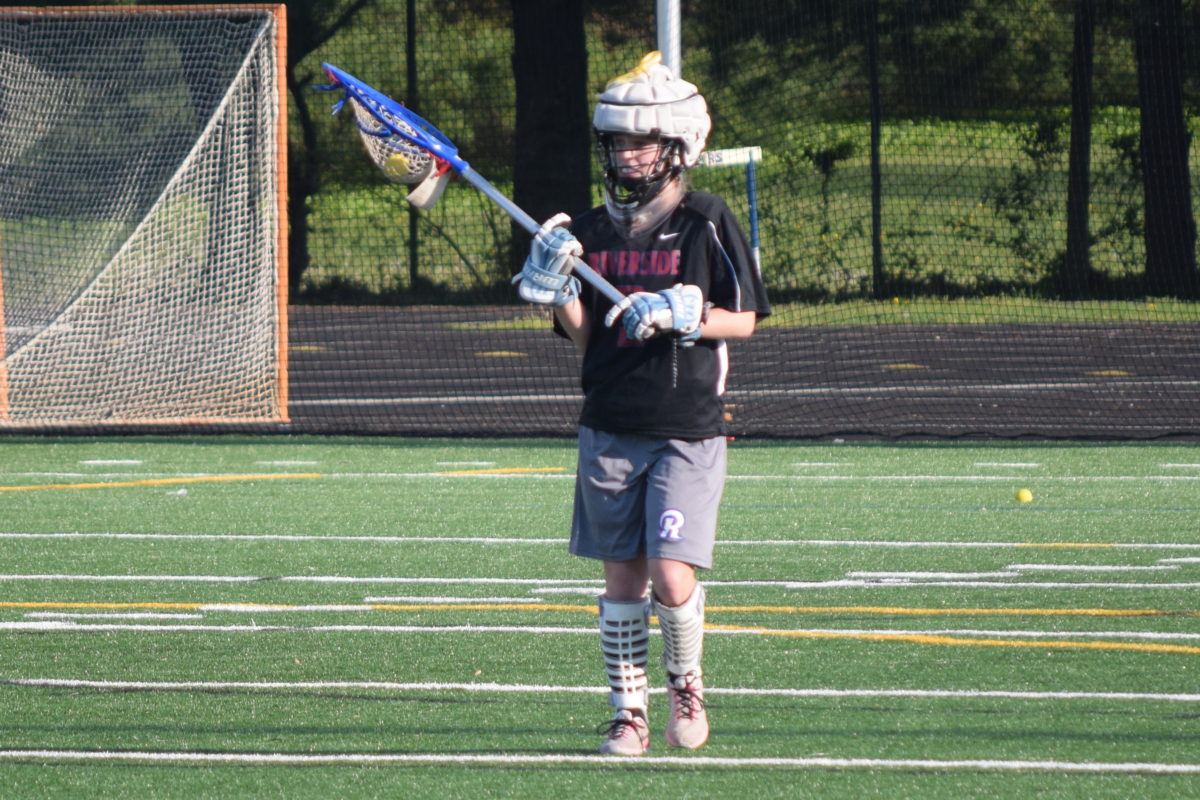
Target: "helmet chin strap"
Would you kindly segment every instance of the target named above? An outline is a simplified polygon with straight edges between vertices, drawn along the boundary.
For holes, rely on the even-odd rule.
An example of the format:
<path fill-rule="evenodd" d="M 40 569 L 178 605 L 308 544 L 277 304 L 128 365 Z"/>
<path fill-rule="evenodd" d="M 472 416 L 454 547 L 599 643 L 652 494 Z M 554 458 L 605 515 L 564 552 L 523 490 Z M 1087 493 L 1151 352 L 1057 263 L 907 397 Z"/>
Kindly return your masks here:
<path fill-rule="evenodd" d="M 614 199 L 611 192 L 606 192 L 606 206 L 609 216 L 621 232 L 627 237 L 636 236 L 654 229 L 672 213 L 681 201 L 685 192 L 682 175 L 677 175 L 669 180 L 655 196 L 647 202 L 623 204 Z"/>

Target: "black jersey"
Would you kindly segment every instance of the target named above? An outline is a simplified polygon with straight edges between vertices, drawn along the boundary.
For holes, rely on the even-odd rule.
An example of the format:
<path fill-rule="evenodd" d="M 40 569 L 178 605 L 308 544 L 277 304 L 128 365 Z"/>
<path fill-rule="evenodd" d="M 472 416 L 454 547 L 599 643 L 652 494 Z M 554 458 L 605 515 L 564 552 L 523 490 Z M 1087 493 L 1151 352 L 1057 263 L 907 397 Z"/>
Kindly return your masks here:
<path fill-rule="evenodd" d="M 725 341 L 700 339 L 692 347 L 682 347 L 675 336 L 660 335 L 645 342 L 629 341 L 619 320 L 609 329 L 603 323 L 612 303 L 584 283 L 581 298 L 589 312 L 591 328 L 582 368 L 582 387 L 586 397 L 579 423 L 598 430 L 694 440 L 726 433 L 721 397 L 729 369 Z M 584 248 L 586 262 L 625 294 L 641 291 L 656 292 L 680 283 L 698 285 L 706 301 L 729 311 L 755 311 L 760 318 L 770 313 L 765 291 L 745 235 L 722 199 L 704 192 L 689 192 L 676 210 L 653 230 L 627 239 L 613 223 L 604 206 L 580 216 L 570 227 Z"/>

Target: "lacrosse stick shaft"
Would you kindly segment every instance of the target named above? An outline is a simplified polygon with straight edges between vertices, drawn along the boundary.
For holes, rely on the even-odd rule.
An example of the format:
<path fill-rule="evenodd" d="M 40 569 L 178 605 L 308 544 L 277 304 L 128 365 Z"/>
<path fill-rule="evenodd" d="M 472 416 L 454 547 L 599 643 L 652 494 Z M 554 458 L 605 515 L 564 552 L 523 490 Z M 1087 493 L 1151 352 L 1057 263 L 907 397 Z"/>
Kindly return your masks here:
<path fill-rule="evenodd" d="M 532 217 L 467 164 L 459 174 L 473 186 L 483 193 L 509 215 L 513 220 L 530 234 L 535 234 L 541 226 Z M 602 276 L 580 259 L 573 259 L 572 272 L 591 285 L 614 304 L 620 303 L 625 296 Z"/>

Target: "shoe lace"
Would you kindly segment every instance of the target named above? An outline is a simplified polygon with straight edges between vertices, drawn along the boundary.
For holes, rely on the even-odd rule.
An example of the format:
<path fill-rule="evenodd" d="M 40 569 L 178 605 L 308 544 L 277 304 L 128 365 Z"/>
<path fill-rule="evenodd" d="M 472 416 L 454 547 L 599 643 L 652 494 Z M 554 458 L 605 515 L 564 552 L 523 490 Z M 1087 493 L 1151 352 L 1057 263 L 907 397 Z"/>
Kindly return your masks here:
<path fill-rule="evenodd" d="M 635 735 L 640 736 L 637 723 L 639 719 L 634 715 L 619 715 L 602 723 L 597 726 L 597 733 L 603 734 L 610 739 L 619 739 L 625 737 L 627 728 Z"/>
<path fill-rule="evenodd" d="M 671 691 L 678 703 L 679 716 L 689 720 L 693 719 L 706 708 L 705 701 L 693 687 L 694 677 L 690 676 L 682 676 L 684 685 L 678 688 L 672 682 Z"/>

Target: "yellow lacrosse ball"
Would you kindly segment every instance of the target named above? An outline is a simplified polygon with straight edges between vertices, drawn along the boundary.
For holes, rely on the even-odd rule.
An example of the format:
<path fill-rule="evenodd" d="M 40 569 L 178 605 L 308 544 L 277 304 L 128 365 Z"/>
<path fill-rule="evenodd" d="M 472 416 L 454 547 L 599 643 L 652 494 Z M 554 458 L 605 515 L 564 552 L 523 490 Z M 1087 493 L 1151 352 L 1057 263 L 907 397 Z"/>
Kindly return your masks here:
<path fill-rule="evenodd" d="M 383 170 L 388 177 L 394 180 L 401 180 L 409 177 L 411 172 L 411 163 L 408 157 L 402 153 L 394 152 L 387 156 L 383 165 Z"/>
<path fill-rule="evenodd" d="M 1033 501 L 1033 494 L 1029 489 L 1023 488 L 1016 491 L 1015 498 L 1018 502 L 1025 503 L 1029 503 Z"/>

